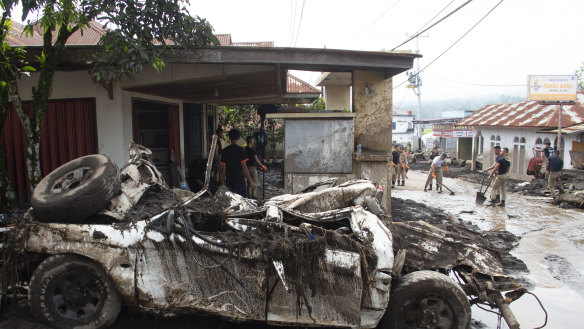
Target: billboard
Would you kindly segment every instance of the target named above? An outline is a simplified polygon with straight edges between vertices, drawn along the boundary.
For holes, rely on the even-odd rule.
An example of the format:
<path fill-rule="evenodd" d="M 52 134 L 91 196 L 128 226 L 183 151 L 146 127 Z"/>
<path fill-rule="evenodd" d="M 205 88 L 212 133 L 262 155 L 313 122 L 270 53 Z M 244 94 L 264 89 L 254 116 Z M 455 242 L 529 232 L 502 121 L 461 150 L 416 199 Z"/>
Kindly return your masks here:
<path fill-rule="evenodd" d="M 434 137 L 454 138 L 458 138 L 473 137 L 473 132 L 471 126 L 460 125 L 448 124 L 433 124 L 432 127 Z"/>
<path fill-rule="evenodd" d="M 577 94 L 578 82 L 576 76 L 570 75 L 528 75 L 528 89 L 527 93 L 529 101 L 573 101 L 577 100 L 576 92 Z"/>

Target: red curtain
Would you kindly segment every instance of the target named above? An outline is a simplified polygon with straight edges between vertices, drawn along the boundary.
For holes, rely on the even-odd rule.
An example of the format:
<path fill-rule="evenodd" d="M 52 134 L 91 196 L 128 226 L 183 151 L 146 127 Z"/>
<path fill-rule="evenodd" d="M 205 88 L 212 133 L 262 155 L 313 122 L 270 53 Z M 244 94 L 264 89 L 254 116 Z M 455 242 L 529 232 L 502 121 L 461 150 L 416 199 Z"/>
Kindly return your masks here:
<path fill-rule="evenodd" d="M 180 166 L 181 157 L 180 146 L 180 137 L 179 114 L 179 108 L 178 104 L 169 104 L 168 114 L 169 122 L 169 152 L 173 152 L 178 165 Z"/>
<path fill-rule="evenodd" d="M 84 155 L 97 153 L 97 135 L 95 99 L 70 99 L 66 100 L 50 100 L 41 132 L 40 153 L 41 172 L 43 177 L 59 166 L 71 160 Z M 26 135 L 19 119 L 13 107 L 9 112 L 0 140 L 2 146 L 7 158 L 8 171 L 11 184 L 17 194 L 18 200 L 21 205 L 28 202 L 29 189 L 28 184 L 28 176 L 26 168 Z M 24 106 L 29 112 L 32 108 L 32 102 L 24 102 Z"/>

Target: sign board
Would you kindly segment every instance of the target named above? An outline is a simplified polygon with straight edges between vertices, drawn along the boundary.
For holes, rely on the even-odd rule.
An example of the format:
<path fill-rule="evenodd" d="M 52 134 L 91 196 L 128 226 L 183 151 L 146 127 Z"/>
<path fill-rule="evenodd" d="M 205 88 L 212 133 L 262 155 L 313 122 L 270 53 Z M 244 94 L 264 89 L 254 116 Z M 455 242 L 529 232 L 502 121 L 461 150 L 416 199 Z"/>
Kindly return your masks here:
<path fill-rule="evenodd" d="M 460 138 L 473 137 L 473 131 L 471 126 L 462 125 L 446 124 L 433 124 L 432 127 L 434 137 L 455 138 Z"/>
<path fill-rule="evenodd" d="M 577 100 L 577 92 L 578 84 L 577 77 L 572 75 L 528 75 L 528 89 L 527 93 L 529 101 L 573 101 Z"/>

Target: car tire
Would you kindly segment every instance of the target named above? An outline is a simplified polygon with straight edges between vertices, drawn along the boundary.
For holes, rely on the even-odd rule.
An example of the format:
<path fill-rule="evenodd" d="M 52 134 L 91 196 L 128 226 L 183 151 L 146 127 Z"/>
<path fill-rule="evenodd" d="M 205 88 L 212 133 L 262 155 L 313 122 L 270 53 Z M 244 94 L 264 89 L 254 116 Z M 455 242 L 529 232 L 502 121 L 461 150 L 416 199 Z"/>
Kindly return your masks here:
<path fill-rule="evenodd" d="M 380 328 L 387 329 L 431 328 L 442 329 L 466 329 L 470 327 L 471 315 L 470 304 L 465 293 L 457 283 L 447 276 L 433 271 L 418 271 L 403 276 L 396 287 L 392 290 L 388 308 L 380 323 Z"/>
<path fill-rule="evenodd" d="M 120 187 L 120 181 L 117 165 L 105 155 L 94 154 L 78 158 L 64 164 L 53 171 L 43 178 L 33 191 L 31 201 L 37 220 L 45 222 L 53 221 L 65 223 L 79 222 L 105 208 L 110 199 L 119 193 Z"/>
<path fill-rule="evenodd" d="M 53 255 L 43 261 L 35 270 L 31 279 L 29 289 L 29 301 L 34 315 L 42 319 L 55 328 L 82 328 L 86 329 L 99 328 L 107 328 L 115 321 L 121 309 L 122 301 L 113 281 L 106 273 L 100 265 L 82 257 L 73 255 Z"/>

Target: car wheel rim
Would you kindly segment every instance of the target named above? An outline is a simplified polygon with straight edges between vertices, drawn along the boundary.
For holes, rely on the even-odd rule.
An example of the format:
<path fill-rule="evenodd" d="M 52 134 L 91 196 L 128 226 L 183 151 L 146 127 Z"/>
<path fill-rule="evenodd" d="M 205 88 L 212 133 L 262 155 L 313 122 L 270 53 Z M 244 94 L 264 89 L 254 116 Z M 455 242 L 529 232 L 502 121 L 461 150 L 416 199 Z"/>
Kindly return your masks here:
<path fill-rule="evenodd" d="M 93 169 L 90 167 L 79 167 L 65 174 L 56 180 L 52 187 L 52 192 L 56 194 L 60 194 L 74 189 L 89 179 L 93 173 Z"/>
<path fill-rule="evenodd" d="M 455 322 L 453 309 L 447 301 L 441 298 L 433 297 L 428 297 L 420 299 L 413 299 L 404 304 L 403 312 L 404 311 L 405 328 L 421 328 L 444 329 L 453 328 Z"/>
<path fill-rule="evenodd" d="M 74 320 L 81 320 L 91 316 L 98 312 L 102 309 L 105 299 L 105 288 L 102 282 L 93 275 L 85 273 L 68 273 L 52 280 L 48 286 L 46 292 L 46 298 L 48 302 L 48 307 L 64 318 Z"/>

